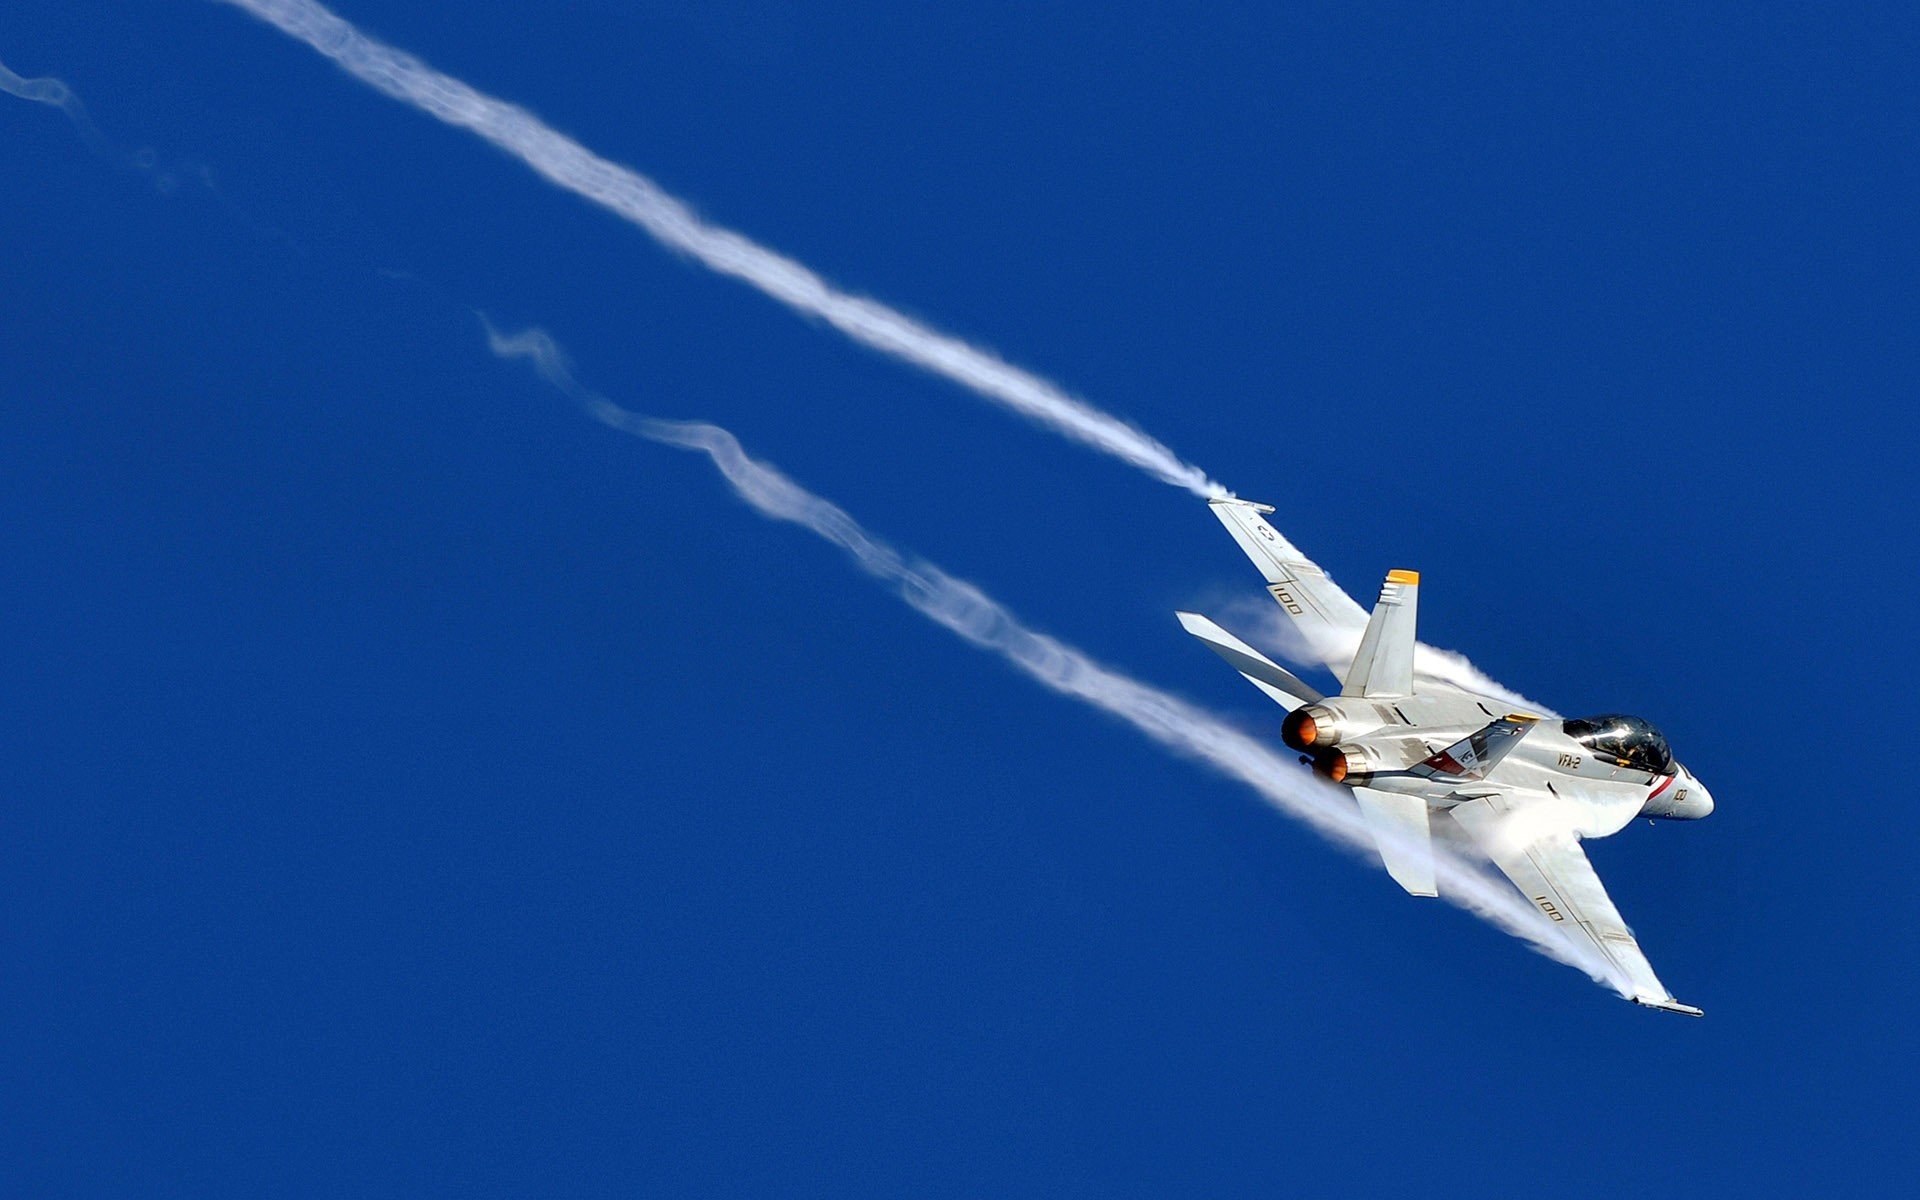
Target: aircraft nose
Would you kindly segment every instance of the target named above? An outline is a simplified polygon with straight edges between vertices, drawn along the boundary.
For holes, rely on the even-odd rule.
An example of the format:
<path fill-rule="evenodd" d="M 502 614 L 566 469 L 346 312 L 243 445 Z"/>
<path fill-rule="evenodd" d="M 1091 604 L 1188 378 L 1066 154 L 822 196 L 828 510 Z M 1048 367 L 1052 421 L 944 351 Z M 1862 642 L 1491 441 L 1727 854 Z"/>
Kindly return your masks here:
<path fill-rule="evenodd" d="M 1686 816 L 1697 819 L 1706 817 L 1714 811 L 1715 803 L 1710 791 L 1696 778 L 1691 778 L 1691 787 L 1684 803 Z"/>
<path fill-rule="evenodd" d="M 1697 820 L 1710 815 L 1716 807 L 1710 791 L 1685 767 L 1679 766 L 1674 776 L 1657 785 L 1643 810 L 1647 816 L 1676 820 Z"/>

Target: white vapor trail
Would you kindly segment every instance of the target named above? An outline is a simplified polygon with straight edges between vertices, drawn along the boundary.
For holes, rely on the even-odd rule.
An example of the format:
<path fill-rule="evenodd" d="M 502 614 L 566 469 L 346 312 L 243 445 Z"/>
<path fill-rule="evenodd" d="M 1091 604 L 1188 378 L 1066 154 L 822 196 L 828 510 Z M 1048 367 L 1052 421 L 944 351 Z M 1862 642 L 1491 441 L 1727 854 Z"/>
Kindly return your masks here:
<path fill-rule="evenodd" d="M 71 89 L 61 80 L 50 78 L 27 79 L 10 70 L 4 63 L 0 63 L 0 90 L 27 100 L 65 109 L 78 103 Z"/>
<path fill-rule="evenodd" d="M 599 204 L 718 273 L 738 278 L 797 311 L 823 320 L 859 343 L 948 378 L 1043 425 L 1205 498 L 1226 494 L 1224 489 L 1145 433 L 986 350 L 926 326 L 878 302 L 841 291 L 809 269 L 732 231 L 709 223 L 646 177 L 599 157 L 520 108 L 487 96 L 401 51 L 372 40 L 313 0 L 225 0 L 307 44 L 373 88 L 454 126 L 468 129 L 559 185 Z M 509 336 L 488 330 L 495 354 L 530 359 L 543 376 L 612 428 L 708 457 L 742 499 L 765 516 L 801 526 L 844 550 L 859 567 L 937 625 L 998 656 L 1043 686 L 1109 713 L 1163 746 L 1242 781 L 1275 806 L 1337 843 L 1372 857 L 1374 840 L 1346 796 L 1201 708 L 1113 669 L 1056 639 L 1033 630 L 981 590 L 874 537 L 844 511 L 746 454 L 731 433 L 711 424 L 660 420 L 628 411 L 574 381 L 557 346 L 539 330 Z M 1541 951 L 1629 994 L 1631 987 L 1602 957 L 1569 942 L 1506 885 L 1436 843 L 1436 871 L 1445 896 Z M 91 143 L 99 138 L 73 90 L 57 79 L 24 79 L 0 65 L 0 91 L 62 109 Z"/>
<path fill-rule="evenodd" d="M 78 96 L 64 81 L 51 77 L 28 79 L 19 75 L 0 62 L 0 91 L 30 101 L 60 109 L 75 127 L 89 147 L 98 152 L 111 153 L 86 111 Z"/>
<path fill-rule="evenodd" d="M 726 228 L 711 224 L 646 176 L 601 157 L 547 125 L 526 110 L 480 92 L 411 55 L 373 39 L 314 0 L 221 0 L 244 10 L 314 49 L 362 82 L 448 124 L 471 131 L 556 184 L 606 208 L 713 271 L 739 279 L 798 312 L 818 318 L 863 345 L 949 379 L 1036 422 L 1203 497 L 1225 495 L 1225 489 L 1148 434 L 985 349 L 932 328 L 881 303 L 843 291 L 803 265 Z"/>
<path fill-rule="evenodd" d="M 526 359 L 547 380 L 608 426 L 659 443 L 707 455 L 741 499 L 766 517 L 800 526 L 845 551 L 857 566 L 930 620 L 974 645 L 995 654 L 1048 689 L 1080 700 L 1130 725 L 1164 747 L 1247 784 L 1274 807 L 1298 819 L 1334 843 L 1374 857 L 1373 836 L 1350 801 L 1334 787 L 1300 771 L 1296 765 L 1192 703 L 1126 675 L 1059 640 L 1029 628 L 1016 615 L 975 586 L 878 539 L 843 510 L 745 452 L 731 432 L 712 424 L 658 419 L 630 411 L 576 382 L 560 347 L 541 329 L 506 335 L 488 326 L 489 346 L 498 357 Z M 1440 843 L 1433 845 L 1442 894 L 1549 956 L 1576 967 L 1628 996 L 1632 986 L 1599 956 L 1562 938 L 1544 916 L 1513 891 Z"/>
<path fill-rule="evenodd" d="M 601 157 L 540 121 L 530 112 L 480 92 L 407 53 L 373 39 L 314 0 L 220 0 L 244 10 L 311 47 L 366 85 L 449 124 L 472 132 L 556 184 L 602 206 L 716 272 L 737 278 L 796 311 L 821 319 L 859 343 L 945 377 L 1070 438 L 1092 446 L 1165 481 L 1208 499 L 1227 491 L 1147 433 L 982 348 L 929 327 L 881 303 L 842 291 L 808 268 L 734 231 L 709 223 L 646 176 Z M 1521 703 L 1523 699 L 1476 670 L 1464 657 L 1422 645 L 1418 652 L 1421 671 Z"/>

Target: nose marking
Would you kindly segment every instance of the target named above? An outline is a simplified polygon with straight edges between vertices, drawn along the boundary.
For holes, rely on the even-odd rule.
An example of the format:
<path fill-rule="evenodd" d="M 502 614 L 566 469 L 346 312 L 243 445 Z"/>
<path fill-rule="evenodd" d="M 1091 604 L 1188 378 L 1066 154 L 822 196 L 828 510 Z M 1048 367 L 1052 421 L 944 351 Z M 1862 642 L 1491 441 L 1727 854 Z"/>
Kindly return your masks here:
<path fill-rule="evenodd" d="M 1654 789 L 1650 795 L 1649 800 L 1657 797 L 1669 787 L 1673 783 L 1676 776 L 1666 776 Z"/>

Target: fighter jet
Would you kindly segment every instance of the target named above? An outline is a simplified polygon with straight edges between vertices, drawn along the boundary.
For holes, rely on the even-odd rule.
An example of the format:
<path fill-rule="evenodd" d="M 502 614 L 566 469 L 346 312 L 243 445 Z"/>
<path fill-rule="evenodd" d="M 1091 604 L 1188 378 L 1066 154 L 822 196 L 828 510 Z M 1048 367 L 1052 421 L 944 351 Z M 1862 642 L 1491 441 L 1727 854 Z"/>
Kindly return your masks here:
<path fill-rule="evenodd" d="M 1489 859 L 1564 936 L 1613 965 L 1623 995 L 1643 1006 L 1700 1017 L 1702 1010 L 1679 1002 L 1658 978 L 1584 854 L 1579 839 L 1613 835 L 1638 817 L 1693 821 L 1713 812 L 1713 797 L 1694 775 L 1675 760 L 1665 736 L 1644 719 L 1617 713 L 1564 721 L 1514 709 L 1514 703 L 1424 671 L 1416 656 L 1417 572 L 1389 571 L 1370 615 L 1262 517 L 1273 508 L 1235 499 L 1217 499 L 1210 508 L 1257 567 L 1309 659 L 1327 665 L 1343 683 L 1337 697 L 1322 693 L 1202 615 L 1179 612 L 1181 624 L 1285 710 L 1281 739 L 1320 775 L 1350 790 L 1390 876 L 1413 896 L 1438 896 L 1433 844 L 1436 838 Z"/>

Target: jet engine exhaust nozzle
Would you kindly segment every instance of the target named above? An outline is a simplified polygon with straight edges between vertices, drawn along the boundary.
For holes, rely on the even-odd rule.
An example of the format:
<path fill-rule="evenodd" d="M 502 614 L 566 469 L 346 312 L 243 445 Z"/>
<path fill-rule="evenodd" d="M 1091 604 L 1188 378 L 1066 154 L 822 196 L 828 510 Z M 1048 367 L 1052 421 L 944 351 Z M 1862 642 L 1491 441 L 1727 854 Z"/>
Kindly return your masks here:
<path fill-rule="evenodd" d="M 1323 750 L 1314 756 L 1313 768 L 1316 773 L 1333 782 L 1353 786 L 1363 784 L 1374 775 L 1379 765 L 1363 747 L 1356 746 L 1341 749 Z"/>
<path fill-rule="evenodd" d="M 1318 775 L 1335 783 L 1342 783 L 1347 779 L 1349 768 L 1346 756 L 1339 751 L 1322 749 L 1312 754 L 1310 759 L 1313 772 Z"/>
<path fill-rule="evenodd" d="M 1339 740 L 1338 716 L 1330 710 L 1320 705 L 1308 705 L 1292 711 L 1282 723 L 1282 739 L 1290 748 L 1308 753 L 1318 747 L 1331 746 Z"/>

